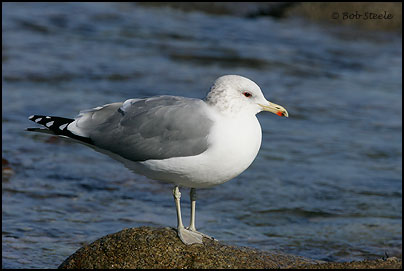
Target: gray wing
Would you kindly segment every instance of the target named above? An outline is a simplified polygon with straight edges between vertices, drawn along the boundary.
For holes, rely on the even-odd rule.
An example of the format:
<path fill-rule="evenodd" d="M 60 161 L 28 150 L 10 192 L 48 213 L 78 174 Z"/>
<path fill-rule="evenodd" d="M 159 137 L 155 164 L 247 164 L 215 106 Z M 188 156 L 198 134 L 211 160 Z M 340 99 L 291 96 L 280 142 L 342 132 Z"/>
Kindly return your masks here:
<path fill-rule="evenodd" d="M 159 96 L 145 99 L 134 99 L 128 100 L 123 103 L 116 103 L 81 112 L 76 121 L 69 125 L 69 130 L 76 134 L 90 138 L 95 146 L 112 152 L 132 161 L 144 161 L 150 159 L 164 159 L 174 157 L 198 155 L 208 148 L 207 138 L 213 122 L 207 115 L 205 110 L 207 106 L 202 100 L 171 96 Z"/>

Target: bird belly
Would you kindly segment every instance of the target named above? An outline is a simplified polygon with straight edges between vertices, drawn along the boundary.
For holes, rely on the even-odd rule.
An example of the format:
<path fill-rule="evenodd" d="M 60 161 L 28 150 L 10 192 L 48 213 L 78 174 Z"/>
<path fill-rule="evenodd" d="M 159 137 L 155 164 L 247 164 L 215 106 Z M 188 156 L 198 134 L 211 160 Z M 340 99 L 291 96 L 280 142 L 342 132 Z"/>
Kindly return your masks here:
<path fill-rule="evenodd" d="M 226 182 L 242 173 L 253 161 L 257 154 L 261 144 L 261 128 L 259 123 L 255 116 L 253 120 L 247 119 L 244 121 L 239 119 L 233 121 L 229 120 L 213 127 L 209 137 L 211 143 L 206 151 L 196 156 L 176 157 L 159 160 L 149 160 L 142 162 L 122 161 L 128 168 L 149 178 L 166 182 L 173 183 L 180 186 L 196 188 L 205 188 L 217 185 Z"/>

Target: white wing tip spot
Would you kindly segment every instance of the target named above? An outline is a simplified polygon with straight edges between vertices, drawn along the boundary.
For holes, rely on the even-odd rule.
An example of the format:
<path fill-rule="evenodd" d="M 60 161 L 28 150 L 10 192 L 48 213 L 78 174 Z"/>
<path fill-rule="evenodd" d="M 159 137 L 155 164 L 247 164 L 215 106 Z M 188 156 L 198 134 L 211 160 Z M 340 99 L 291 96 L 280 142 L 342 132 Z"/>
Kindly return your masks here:
<path fill-rule="evenodd" d="M 46 123 L 46 127 L 49 127 L 53 125 L 54 121 L 49 121 L 51 122 Z"/>
<path fill-rule="evenodd" d="M 65 129 L 68 124 L 69 123 L 66 123 L 60 126 L 59 127 L 60 131 L 61 130 Z"/>
<path fill-rule="evenodd" d="M 38 118 L 34 120 L 36 121 L 34 122 L 38 122 L 37 123 L 42 120 L 42 118 Z"/>
<path fill-rule="evenodd" d="M 31 117 L 30 115 L 28 119 L 31 120 L 35 117 L 35 115 L 31 115 Z"/>

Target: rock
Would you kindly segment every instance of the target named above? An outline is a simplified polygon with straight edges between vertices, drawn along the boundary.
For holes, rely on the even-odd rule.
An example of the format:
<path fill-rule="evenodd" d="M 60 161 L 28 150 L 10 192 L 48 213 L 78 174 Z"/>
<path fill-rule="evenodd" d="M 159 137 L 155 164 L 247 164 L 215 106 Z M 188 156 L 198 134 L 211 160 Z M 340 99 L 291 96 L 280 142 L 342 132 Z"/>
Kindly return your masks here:
<path fill-rule="evenodd" d="M 169 228 L 161 228 L 141 227 L 137 228 L 125 229 L 119 232 L 105 236 L 88 245 L 81 248 L 62 263 L 59 268 L 63 269 L 102 268 L 124 268 L 129 269 L 142 268 L 205 268 L 209 269 L 218 268 L 286 268 L 296 266 L 303 264 L 312 264 L 320 262 L 300 257 L 277 253 L 264 252 L 249 248 L 228 246 L 216 241 L 211 240 L 204 238 L 204 244 L 194 244 L 190 246 L 184 245 L 177 236 L 176 230 Z"/>
<path fill-rule="evenodd" d="M 63 262 L 58 268 L 63 269 L 92 269 L 123 268 L 128 269 L 174 268 L 178 269 L 183 268 L 207 269 L 228 268 L 256 269 L 271 268 L 293 268 L 316 269 L 325 268 L 336 269 L 359 268 L 394 268 L 401 269 L 402 265 L 401 260 L 393 257 L 385 260 L 369 260 L 347 263 L 337 263 L 318 261 L 296 256 L 272 252 L 265 252 L 250 248 L 229 246 L 222 243 L 204 238 L 204 244 L 196 244 L 189 246 L 184 245 L 178 238 L 175 230 L 171 228 L 161 228 L 141 227 L 137 228 L 125 229 L 119 232 L 105 236 L 88 245 L 81 248 Z"/>

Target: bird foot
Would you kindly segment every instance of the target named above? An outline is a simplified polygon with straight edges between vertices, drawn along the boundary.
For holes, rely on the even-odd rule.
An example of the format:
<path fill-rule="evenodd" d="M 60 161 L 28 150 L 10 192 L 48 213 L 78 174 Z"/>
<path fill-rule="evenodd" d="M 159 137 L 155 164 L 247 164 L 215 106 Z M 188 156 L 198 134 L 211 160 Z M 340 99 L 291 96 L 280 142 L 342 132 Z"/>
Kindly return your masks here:
<path fill-rule="evenodd" d="M 196 234 L 198 234 L 206 238 L 212 240 L 216 240 L 216 241 L 218 240 L 213 237 L 207 235 L 203 233 L 202 233 L 190 228 L 191 227 L 187 227 L 186 229 Z"/>
<path fill-rule="evenodd" d="M 177 228 L 177 230 L 178 236 L 183 243 L 187 245 L 196 244 L 203 244 L 202 237 L 203 239 L 203 235 L 201 233 L 192 231 L 188 229 L 181 227 L 183 228 Z"/>

